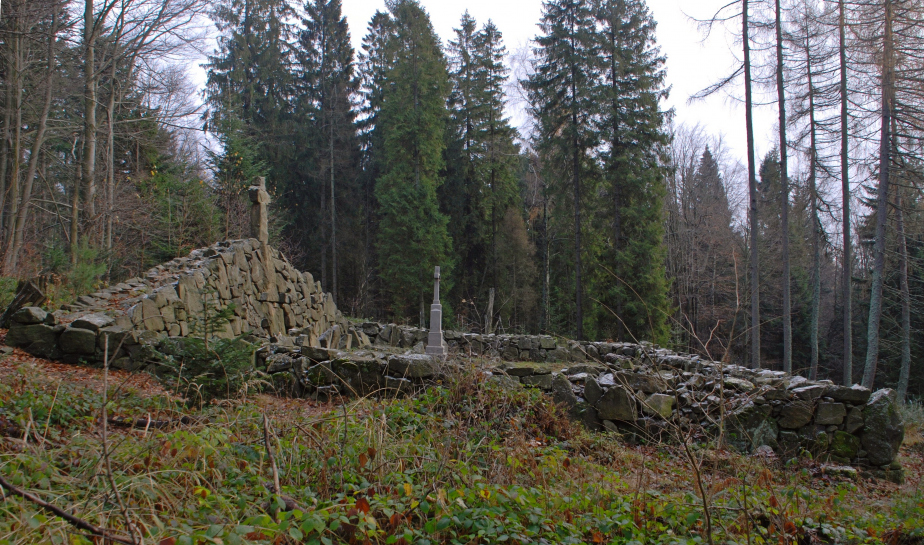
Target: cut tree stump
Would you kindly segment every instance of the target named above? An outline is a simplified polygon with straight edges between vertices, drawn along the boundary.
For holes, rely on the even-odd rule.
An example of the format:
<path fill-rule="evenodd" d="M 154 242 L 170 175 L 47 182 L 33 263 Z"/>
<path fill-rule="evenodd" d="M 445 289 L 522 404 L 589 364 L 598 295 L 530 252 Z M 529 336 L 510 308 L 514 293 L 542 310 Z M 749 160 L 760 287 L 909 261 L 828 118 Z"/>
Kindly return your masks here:
<path fill-rule="evenodd" d="M 29 306 L 40 306 L 46 301 L 46 297 L 41 289 L 32 281 L 20 281 L 17 289 L 17 293 L 13 300 L 2 315 L 0 315 L 0 328 L 9 329 L 11 318 L 14 313 L 23 308 Z"/>

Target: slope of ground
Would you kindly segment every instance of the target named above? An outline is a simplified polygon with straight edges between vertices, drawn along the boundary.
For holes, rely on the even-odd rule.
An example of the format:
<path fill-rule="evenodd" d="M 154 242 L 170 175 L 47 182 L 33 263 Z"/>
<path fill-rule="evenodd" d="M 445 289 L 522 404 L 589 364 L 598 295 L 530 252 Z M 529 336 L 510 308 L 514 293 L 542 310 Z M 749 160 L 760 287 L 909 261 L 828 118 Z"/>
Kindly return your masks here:
<path fill-rule="evenodd" d="M 924 450 L 913 432 L 901 455 L 907 481 L 901 486 L 846 476 L 805 458 L 785 464 L 773 458 L 746 457 L 682 440 L 676 444 L 627 446 L 610 434 L 585 434 L 538 392 L 508 390 L 467 373 L 409 399 L 364 399 L 340 405 L 281 398 L 263 394 L 199 408 L 186 406 L 147 376 L 109 373 L 109 471 L 104 455 L 100 419 L 104 376 L 101 371 L 51 363 L 15 352 L 0 357 L 0 458 L 0 478 L 93 525 L 137 542 L 164 544 L 253 543 L 924 543 Z M 5 489 L 0 508 L 0 544 L 105 542 Z M 282 493 L 274 494 L 274 465 Z"/>

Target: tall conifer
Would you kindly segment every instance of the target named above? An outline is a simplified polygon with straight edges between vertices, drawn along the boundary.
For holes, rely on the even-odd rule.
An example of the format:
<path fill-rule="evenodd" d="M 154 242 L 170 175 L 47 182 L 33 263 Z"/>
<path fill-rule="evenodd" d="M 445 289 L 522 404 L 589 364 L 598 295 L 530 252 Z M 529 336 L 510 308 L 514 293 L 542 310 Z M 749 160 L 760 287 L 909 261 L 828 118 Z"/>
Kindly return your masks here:
<path fill-rule="evenodd" d="M 535 54 L 537 59 L 534 73 L 527 84 L 534 115 L 537 121 L 539 145 L 545 156 L 549 158 L 549 178 L 561 181 L 556 188 L 559 197 L 573 209 L 574 295 L 574 331 L 577 338 L 582 339 L 584 335 L 582 244 L 583 221 L 582 213 L 584 196 L 591 188 L 593 165 L 591 154 L 598 142 L 598 134 L 594 127 L 597 105 L 594 90 L 599 74 L 595 25 L 591 3 L 587 0 L 548 0 L 543 7 L 543 15 L 540 25 L 542 35 L 536 38 Z"/>
<path fill-rule="evenodd" d="M 342 13 L 340 0 L 309 0 L 305 7 L 304 28 L 299 37 L 298 57 L 300 73 L 300 128 L 310 156 L 306 164 L 313 164 L 317 167 L 302 174 L 314 182 L 296 202 L 300 218 L 313 217 L 320 208 L 320 223 L 321 273 L 322 285 L 330 289 L 336 301 L 339 294 L 339 277 L 337 236 L 339 222 L 337 212 L 338 193 L 352 192 L 358 164 L 358 147 L 352 98 L 358 89 L 358 81 L 354 75 L 353 52 L 346 20 Z M 327 282 L 328 269 L 326 259 L 328 248 L 331 256 L 330 273 L 331 283 Z M 346 211 L 351 214 L 355 209 L 351 208 Z"/>
<path fill-rule="evenodd" d="M 212 18 L 221 33 L 215 54 L 209 57 L 206 90 L 207 101 L 210 107 L 209 124 L 216 131 L 227 125 L 220 118 L 227 113 L 225 105 L 236 104 L 234 111 L 244 125 L 243 132 L 259 143 L 259 159 L 265 161 L 269 168 L 270 181 L 278 186 L 287 184 L 291 176 L 289 169 L 292 152 L 290 131 L 292 83 L 290 43 L 291 31 L 288 20 L 291 10 L 288 0 L 221 0 L 213 11 Z"/>
<path fill-rule="evenodd" d="M 502 226 L 513 222 L 503 222 L 508 208 L 517 207 L 517 148 L 514 142 L 515 132 L 504 117 L 504 84 L 507 78 L 507 70 L 503 63 L 505 52 L 500 32 L 491 21 L 478 30 L 476 21 L 466 13 L 456 31 L 456 39 L 450 42 L 448 49 L 452 90 L 449 100 L 450 121 L 447 133 L 446 165 L 447 179 L 441 190 L 442 209 L 450 216 L 450 229 L 455 251 L 459 255 L 461 281 L 457 287 L 458 298 L 485 300 L 487 291 L 498 286 L 497 257 L 497 235 Z"/>
<path fill-rule="evenodd" d="M 447 218 L 439 211 L 436 192 L 442 180 L 446 102 L 449 90 L 446 62 L 428 16 L 416 0 L 400 0 L 389 6 L 394 22 L 394 33 L 387 48 L 400 52 L 385 75 L 381 109 L 377 128 L 381 128 L 383 149 L 382 176 L 377 180 L 375 191 L 381 218 L 378 236 L 380 275 L 387 279 L 393 314 L 407 317 L 418 304 L 424 322 L 424 304 L 431 289 L 433 267 L 437 265 L 449 270 L 451 241 L 447 231 Z"/>
<path fill-rule="evenodd" d="M 604 305 L 599 309 L 600 333 L 622 339 L 627 333 L 636 338 L 648 338 L 660 343 L 667 340 L 668 285 L 665 277 L 662 212 L 667 172 L 664 151 L 668 141 L 659 100 L 666 97 L 664 59 L 655 42 L 655 24 L 643 0 L 605 0 L 599 4 L 596 13 L 599 24 L 599 55 L 604 64 L 598 92 L 602 109 L 598 123 L 602 147 L 603 183 L 606 199 L 603 207 L 609 223 L 601 256 L 606 272 L 600 279 L 600 294 Z M 615 311 L 620 320 L 613 319 L 609 310 Z M 617 278 L 607 278 L 611 272 Z"/>

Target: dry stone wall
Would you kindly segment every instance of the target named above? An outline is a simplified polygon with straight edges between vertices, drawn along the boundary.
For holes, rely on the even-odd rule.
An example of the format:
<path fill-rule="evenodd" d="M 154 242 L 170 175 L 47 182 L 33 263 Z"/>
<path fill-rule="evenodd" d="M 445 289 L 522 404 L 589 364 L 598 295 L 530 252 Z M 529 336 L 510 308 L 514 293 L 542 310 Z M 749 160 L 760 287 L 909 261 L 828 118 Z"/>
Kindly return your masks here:
<path fill-rule="evenodd" d="M 835 385 L 830 381 L 814 381 L 773 370 L 757 370 L 705 360 L 697 355 L 681 354 L 645 343 L 565 342 L 546 336 L 465 334 L 449 331 L 444 334 L 455 356 L 477 356 L 489 378 L 507 386 L 541 388 L 591 430 L 616 432 L 632 438 L 676 439 L 679 433 L 717 435 L 722 420 L 727 443 L 743 452 L 788 458 L 805 453 L 834 462 L 853 465 L 878 478 L 901 481 L 904 475 L 896 459 L 905 432 L 893 391 Z M 376 389 L 411 391 L 440 376 L 448 364 L 422 354 L 427 330 L 368 322 L 359 327 L 372 342 L 372 348 L 355 353 L 269 345 L 261 355 L 270 373 L 290 373 L 301 394 L 324 396 L 334 393 L 367 393 Z"/>
<path fill-rule="evenodd" d="M 280 252 L 251 239 L 224 242 L 191 252 L 189 256 L 175 259 L 149 270 L 146 274 L 81 297 L 58 312 L 49 313 L 37 308 L 22 309 L 13 316 L 6 343 L 42 357 L 72 361 L 102 361 L 107 342 L 116 367 L 129 368 L 141 366 L 149 359 L 150 353 L 164 338 L 209 334 L 219 337 L 231 337 L 246 334 L 268 339 L 293 335 L 304 346 L 344 347 L 361 346 L 369 342 L 362 333 L 353 329 L 337 308 L 331 297 L 310 274 L 297 271 Z M 219 328 L 210 325 L 209 320 L 215 311 L 232 305 L 233 317 Z"/>
<path fill-rule="evenodd" d="M 506 387 L 529 387 L 544 390 L 588 428 L 639 438 L 669 438 L 677 433 L 717 434 L 721 420 L 728 443 L 742 451 L 789 457 L 802 452 L 861 467 L 876 477 L 900 481 L 903 473 L 895 460 L 905 432 L 892 391 L 838 386 L 828 381 L 815 382 L 780 372 L 727 365 L 645 344 L 568 341 L 551 336 L 489 335 L 444 331 L 452 358 L 448 361 L 426 355 L 427 329 L 371 322 L 351 326 L 311 274 L 298 272 L 280 253 L 254 239 L 221 242 L 156 267 L 144 275 L 81 297 L 74 303 L 52 314 L 31 306 L 14 313 L 6 342 L 39 356 L 67 361 L 101 362 L 107 346 L 116 367 L 136 369 L 155 359 L 166 339 L 203 334 L 209 310 L 234 306 L 232 319 L 212 334 L 221 337 L 248 335 L 263 346 L 256 353 L 257 364 L 298 395 L 321 397 L 380 392 L 410 393 L 434 381 L 462 360 Z"/>

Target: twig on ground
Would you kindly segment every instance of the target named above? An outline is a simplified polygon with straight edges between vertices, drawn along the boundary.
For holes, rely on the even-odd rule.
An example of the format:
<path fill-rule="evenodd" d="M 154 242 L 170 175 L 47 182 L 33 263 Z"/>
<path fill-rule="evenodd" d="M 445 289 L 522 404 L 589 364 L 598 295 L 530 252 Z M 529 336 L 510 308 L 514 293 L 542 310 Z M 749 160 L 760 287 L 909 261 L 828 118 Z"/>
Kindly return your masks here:
<path fill-rule="evenodd" d="M 9 492 L 11 495 L 20 497 L 61 518 L 77 528 L 108 540 L 129 545 L 137 545 L 133 538 L 123 536 L 111 533 L 105 529 L 93 525 L 41 499 L 36 496 L 16 487 L 0 476 L 0 487 Z"/>

